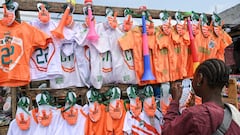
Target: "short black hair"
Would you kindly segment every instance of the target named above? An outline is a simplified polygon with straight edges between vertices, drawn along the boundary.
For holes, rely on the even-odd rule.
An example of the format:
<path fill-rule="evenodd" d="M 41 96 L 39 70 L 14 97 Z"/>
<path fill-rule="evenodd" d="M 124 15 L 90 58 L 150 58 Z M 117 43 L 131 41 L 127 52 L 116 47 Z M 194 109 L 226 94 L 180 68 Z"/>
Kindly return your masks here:
<path fill-rule="evenodd" d="M 210 88 L 223 88 L 223 86 L 228 84 L 230 70 L 229 69 L 223 61 L 219 59 L 208 59 L 206 60 L 200 64 L 196 70 L 196 73 L 202 73 L 205 78 L 207 79 L 207 83 Z"/>

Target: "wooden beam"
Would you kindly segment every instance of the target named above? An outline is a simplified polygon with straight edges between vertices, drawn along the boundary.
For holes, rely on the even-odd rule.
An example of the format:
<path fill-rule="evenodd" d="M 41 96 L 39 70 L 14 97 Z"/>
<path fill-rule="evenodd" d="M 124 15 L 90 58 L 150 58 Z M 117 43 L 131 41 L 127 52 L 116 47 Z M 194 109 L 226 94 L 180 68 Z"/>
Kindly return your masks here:
<path fill-rule="evenodd" d="M 14 0 L 19 3 L 19 10 L 24 11 L 38 11 L 36 6 L 38 2 L 42 2 L 41 1 L 33 0 Z M 64 12 L 62 8 L 65 3 L 55 2 L 48 2 L 48 3 L 50 6 L 49 12 L 62 13 Z M 93 5 L 93 14 L 99 16 L 105 16 L 105 9 L 110 6 L 103 6 Z M 159 19 L 159 16 L 160 12 L 165 11 L 163 10 L 157 9 L 159 10 L 153 9 L 149 9 L 150 14 L 151 14 L 153 19 Z M 118 12 L 118 17 L 122 17 L 124 16 L 123 12 L 125 8 L 127 8 L 127 6 L 125 7 L 111 7 L 113 10 Z M 82 14 L 83 16 L 83 10 L 84 4 L 76 4 L 75 10 L 74 14 Z M 174 19 L 175 18 L 174 16 L 176 12 L 177 11 L 168 11 L 169 15 Z M 135 8 L 129 8 L 135 12 L 133 13 L 138 13 L 140 12 L 139 9 Z M 211 14 L 207 14 L 208 18 L 210 15 Z"/>

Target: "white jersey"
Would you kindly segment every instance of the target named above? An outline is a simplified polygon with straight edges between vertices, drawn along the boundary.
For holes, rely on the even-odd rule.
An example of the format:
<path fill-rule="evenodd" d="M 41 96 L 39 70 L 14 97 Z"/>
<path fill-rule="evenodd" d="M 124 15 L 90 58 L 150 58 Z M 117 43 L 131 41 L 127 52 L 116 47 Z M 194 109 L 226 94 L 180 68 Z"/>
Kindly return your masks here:
<path fill-rule="evenodd" d="M 62 41 L 64 41 L 60 39 L 54 38 L 52 35 L 53 43 L 50 43 L 46 49 L 37 48 L 34 52 L 30 60 L 30 63 L 31 79 L 33 81 L 45 80 L 57 78 L 62 76 L 61 65 L 60 53 L 62 45 Z M 57 27 L 57 23 L 56 22 L 51 20 L 46 24 L 41 23 L 38 19 L 29 23 L 31 24 L 31 25 L 41 30 L 47 34 L 52 36 L 51 31 L 53 30 Z M 74 32 L 69 29 L 65 28 L 64 27 L 64 31 L 63 31 L 65 39 L 64 40 L 69 40 L 73 37 L 74 33 Z"/>
<path fill-rule="evenodd" d="M 113 55 L 112 54 L 112 50 L 111 50 L 112 48 L 110 42 L 110 38 L 115 38 L 111 36 L 114 36 L 112 35 L 108 35 L 110 34 L 114 34 L 110 32 L 109 32 L 111 28 L 109 27 L 108 23 L 99 23 L 97 26 L 97 30 L 100 31 L 101 31 L 101 35 L 103 35 L 107 37 L 105 44 L 108 42 L 109 44 L 109 50 L 100 54 L 102 58 L 102 72 L 103 80 L 103 84 L 107 84 L 112 83 L 114 82 L 113 73 L 113 66 L 112 59 Z"/>
<path fill-rule="evenodd" d="M 136 133 L 134 134 L 143 135 L 149 135 L 147 134 L 154 135 L 161 134 L 161 125 L 163 125 L 163 117 L 161 112 L 157 110 L 155 114 L 158 118 L 154 117 L 152 121 L 149 115 L 148 117 L 144 111 L 139 115 L 139 118 L 132 117 L 134 116 L 128 111 L 126 114 L 124 122 L 123 131 L 129 134 Z M 154 127 L 152 128 L 156 131 L 150 130 L 148 129 L 146 125 L 143 124 L 145 123 L 149 126 Z"/>
<path fill-rule="evenodd" d="M 76 35 L 76 40 L 79 46 L 81 46 L 85 48 L 85 49 L 89 49 L 89 51 L 87 50 L 84 51 L 89 53 L 88 54 L 90 57 L 90 69 L 89 70 L 89 65 L 87 65 L 87 62 L 88 60 L 84 60 L 86 63 L 82 63 L 83 65 L 79 66 L 79 67 L 80 73 L 84 72 L 86 73 L 84 74 L 79 75 L 83 77 L 83 78 L 89 78 L 89 81 L 86 81 L 85 79 L 85 83 L 88 83 L 98 89 L 100 89 L 103 83 L 103 79 L 102 68 L 103 68 L 102 59 L 103 59 L 102 54 L 106 52 L 110 49 L 108 40 L 106 36 L 106 35 L 103 34 L 103 28 L 101 24 L 96 24 L 96 31 L 99 36 L 99 39 L 95 42 L 89 42 L 87 39 L 88 29 L 86 29 Z M 77 58 L 78 62 L 78 65 L 82 64 L 79 58 Z M 89 75 L 85 74 L 90 72 L 89 77 L 86 77 Z M 85 57 L 86 58 L 89 56 Z"/>
<path fill-rule="evenodd" d="M 52 110 L 52 119 L 50 124 L 48 124 L 50 125 L 45 127 L 43 126 L 39 123 L 38 124 L 33 135 L 55 135 L 56 131 L 57 133 L 60 118 L 61 116 L 61 110 L 56 110 L 52 109 L 51 112 Z"/>
<path fill-rule="evenodd" d="M 112 70 L 112 76 L 108 79 L 112 80 L 117 83 L 131 84 L 135 84 L 137 83 L 136 76 L 134 68 L 133 54 L 132 54 L 131 50 L 129 50 L 123 51 L 120 47 L 118 41 L 119 38 L 123 36 L 124 36 L 124 34 L 119 28 L 113 29 L 109 27 L 106 31 L 106 33 L 108 36 L 110 44 L 110 54 L 108 54 L 108 56 L 111 55 L 112 59 L 111 58 Z"/>
<path fill-rule="evenodd" d="M 30 120 L 30 128 L 27 130 L 21 130 L 17 124 L 16 119 L 12 120 L 9 126 L 8 130 L 7 135 L 33 135 L 34 131 L 35 132 L 37 125 L 37 121 L 35 121 L 34 117 L 32 115 L 32 111 L 29 113 L 31 113 Z"/>
<path fill-rule="evenodd" d="M 76 134 L 80 135 L 84 135 L 85 128 L 85 124 L 87 116 L 87 114 L 85 114 L 84 109 L 84 108 L 78 105 L 75 105 L 74 108 L 78 110 L 78 116 L 77 121 L 75 125 L 72 125 L 68 124 L 68 123 L 61 115 L 60 122 L 61 124 L 58 125 L 58 129 L 55 135 L 78 135 Z"/>
<path fill-rule="evenodd" d="M 84 86 L 83 82 L 80 77 L 79 74 L 79 69 L 77 68 L 76 57 L 75 53 L 68 53 L 72 51 L 68 51 L 71 50 L 74 50 L 70 48 L 72 48 L 76 45 L 73 44 L 77 43 L 73 40 L 71 41 L 67 41 L 63 43 L 63 48 L 69 48 L 67 49 L 70 49 L 67 51 L 64 49 L 60 52 L 61 67 L 60 68 L 62 71 L 63 76 L 53 79 L 50 80 L 50 87 L 53 88 L 59 88 L 76 87 L 82 87 Z"/>

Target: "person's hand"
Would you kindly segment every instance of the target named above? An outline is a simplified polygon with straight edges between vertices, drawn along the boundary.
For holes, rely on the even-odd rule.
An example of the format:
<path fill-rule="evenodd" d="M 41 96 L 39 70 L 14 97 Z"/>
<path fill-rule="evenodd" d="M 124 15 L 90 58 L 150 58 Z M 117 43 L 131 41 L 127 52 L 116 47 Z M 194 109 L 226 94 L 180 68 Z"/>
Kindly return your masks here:
<path fill-rule="evenodd" d="M 178 101 L 179 101 L 182 95 L 182 85 L 181 81 L 175 81 L 177 82 L 172 82 L 171 85 L 171 92 L 173 100 Z"/>

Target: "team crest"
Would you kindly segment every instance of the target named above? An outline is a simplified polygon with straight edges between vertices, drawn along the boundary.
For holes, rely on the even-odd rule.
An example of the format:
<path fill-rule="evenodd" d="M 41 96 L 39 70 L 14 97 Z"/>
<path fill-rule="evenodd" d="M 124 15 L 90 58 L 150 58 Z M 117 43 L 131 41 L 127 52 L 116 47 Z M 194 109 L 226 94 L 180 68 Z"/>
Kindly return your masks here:
<path fill-rule="evenodd" d="M 214 48 L 215 46 L 215 42 L 212 40 L 211 39 L 208 45 L 208 48 Z"/>

